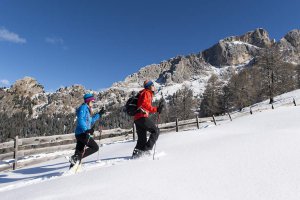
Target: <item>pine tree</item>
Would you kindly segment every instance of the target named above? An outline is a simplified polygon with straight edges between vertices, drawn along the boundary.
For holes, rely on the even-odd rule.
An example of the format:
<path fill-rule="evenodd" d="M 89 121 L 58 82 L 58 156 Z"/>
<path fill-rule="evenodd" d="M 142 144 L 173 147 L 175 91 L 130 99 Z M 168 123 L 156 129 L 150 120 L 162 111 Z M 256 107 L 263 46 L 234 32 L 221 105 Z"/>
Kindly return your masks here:
<path fill-rule="evenodd" d="M 231 79 L 229 81 L 226 87 L 228 87 L 227 91 L 228 101 L 229 107 L 233 110 L 237 109 L 240 110 L 244 107 L 251 105 L 255 100 L 257 95 L 257 91 L 255 85 L 254 87 L 255 78 L 254 80 L 255 75 L 253 70 L 252 72 L 252 69 L 246 69 L 244 70 L 243 70 L 237 74 L 233 75 Z"/>
<path fill-rule="evenodd" d="M 195 104 L 195 99 L 194 99 L 192 90 L 190 89 L 186 86 L 184 86 L 184 88 L 180 90 L 178 90 L 175 94 L 170 97 L 169 104 L 170 108 L 169 109 L 170 120 L 173 121 L 177 120 L 175 119 L 177 118 L 181 120 L 189 119 L 193 117 L 194 117 L 193 108 L 194 110 Z"/>
<path fill-rule="evenodd" d="M 222 91 L 222 83 L 219 79 L 217 75 L 213 74 L 208 81 L 206 88 L 206 89 L 203 94 L 203 99 L 200 105 L 200 114 L 203 116 L 210 116 L 220 114 L 222 113 L 222 105 L 221 101 Z"/>

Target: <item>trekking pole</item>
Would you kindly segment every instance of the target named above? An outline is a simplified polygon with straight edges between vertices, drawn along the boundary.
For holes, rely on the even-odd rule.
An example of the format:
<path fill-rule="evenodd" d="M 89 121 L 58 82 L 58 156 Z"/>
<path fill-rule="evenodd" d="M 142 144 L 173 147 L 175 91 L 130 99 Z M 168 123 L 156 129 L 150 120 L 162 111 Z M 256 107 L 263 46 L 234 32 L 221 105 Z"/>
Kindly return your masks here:
<path fill-rule="evenodd" d="M 158 123 L 159 123 L 160 115 L 159 113 L 157 116 L 156 126 L 157 128 L 158 133 L 159 132 Z M 156 147 L 156 142 L 155 140 L 154 148 L 153 157 L 153 161 L 155 159 Z"/>
<path fill-rule="evenodd" d="M 100 133 L 98 145 L 99 147 L 100 148 L 100 144 L 102 133 L 103 126 L 102 125 L 100 121 L 100 125 L 99 128 L 100 130 L 99 131 Z M 100 149 L 98 150 L 98 154 L 97 163 L 99 160 Z"/>
<path fill-rule="evenodd" d="M 159 131 L 159 127 L 158 126 L 160 118 L 160 113 L 158 113 L 157 118 L 156 125 L 157 131 Z M 155 140 L 154 148 L 153 157 L 153 161 L 155 159 L 156 147 L 156 142 Z M 164 102 L 163 94 L 161 91 L 162 99 Z"/>

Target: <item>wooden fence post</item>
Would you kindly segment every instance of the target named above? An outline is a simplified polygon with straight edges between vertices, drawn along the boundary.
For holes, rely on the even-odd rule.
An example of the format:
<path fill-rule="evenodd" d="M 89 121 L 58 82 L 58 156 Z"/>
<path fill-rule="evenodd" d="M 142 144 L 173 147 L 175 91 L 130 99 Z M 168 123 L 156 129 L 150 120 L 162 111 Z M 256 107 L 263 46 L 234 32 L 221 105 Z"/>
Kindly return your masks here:
<path fill-rule="evenodd" d="M 17 165 L 18 153 L 18 136 L 16 136 L 14 142 L 14 157 L 13 170 L 17 169 Z"/>
<path fill-rule="evenodd" d="M 272 109 L 274 109 L 273 102 L 272 104 Z"/>
<path fill-rule="evenodd" d="M 232 122 L 232 119 L 230 113 L 228 112 L 229 117 Z"/>
<path fill-rule="evenodd" d="M 217 125 L 216 122 L 214 115 L 212 116 L 213 118 L 214 124 Z"/>
<path fill-rule="evenodd" d="M 197 128 L 200 129 L 199 120 L 198 115 L 196 116 Z"/>
<path fill-rule="evenodd" d="M 295 106 L 297 106 L 296 103 L 295 99 L 293 98 L 294 107 Z"/>
<path fill-rule="evenodd" d="M 250 106 L 250 114 L 252 115 L 253 114 L 252 109 Z"/>
<path fill-rule="evenodd" d="M 179 131 L 178 126 L 178 118 L 176 118 L 176 132 L 178 132 Z"/>
<path fill-rule="evenodd" d="M 133 125 L 133 141 L 136 141 L 136 127 L 134 122 Z"/>

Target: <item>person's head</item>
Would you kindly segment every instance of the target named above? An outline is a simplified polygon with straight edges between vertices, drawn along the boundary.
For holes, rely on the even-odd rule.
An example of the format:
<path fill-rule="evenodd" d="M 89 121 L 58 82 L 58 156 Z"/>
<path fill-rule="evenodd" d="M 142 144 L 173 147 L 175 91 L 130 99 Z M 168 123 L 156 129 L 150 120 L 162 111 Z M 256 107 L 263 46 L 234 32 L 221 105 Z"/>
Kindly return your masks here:
<path fill-rule="evenodd" d="M 155 90 L 154 83 L 150 80 L 145 80 L 144 83 L 144 88 L 147 89 L 151 90 L 153 93 Z"/>
<path fill-rule="evenodd" d="M 84 102 L 87 104 L 89 104 L 87 105 L 91 107 L 93 102 L 96 100 L 95 99 L 93 95 L 94 94 L 88 93 L 86 94 L 85 94 L 83 98 L 84 98 Z"/>

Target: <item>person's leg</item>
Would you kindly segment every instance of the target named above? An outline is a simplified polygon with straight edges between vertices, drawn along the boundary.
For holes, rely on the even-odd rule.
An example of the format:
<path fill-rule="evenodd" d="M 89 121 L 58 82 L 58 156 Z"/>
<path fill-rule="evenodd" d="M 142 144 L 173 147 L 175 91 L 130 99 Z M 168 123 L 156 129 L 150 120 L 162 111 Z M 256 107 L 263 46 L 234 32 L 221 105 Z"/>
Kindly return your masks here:
<path fill-rule="evenodd" d="M 135 123 L 138 137 L 137 143 L 135 149 L 142 150 L 144 150 L 145 144 L 146 146 L 147 138 L 147 131 L 144 126 L 144 122 L 145 118 L 141 118 L 137 120 L 133 123 Z"/>
<path fill-rule="evenodd" d="M 84 158 L 98 151 L 99 150 L 99 146 L 98 145 L 93 138 L 88 138 L 86 142 L 87 142 L 86 145 L 87 146 L 89 147 L 85 150 L 83 155 L 82 158 Z"/>
<path fill-rule="evenodd" d="M 150 136 L 144 148 L 145 151 L 149 150 L 153 150 L 152 149 L 157 140 L 159 136 L 159 130 L 153 122 L 153 121 L 148 118 L 145 118 L 144 126 L 146 130 L 150 132 Z"/>
<path fill-rule="evenodd" d="M 98 151 L 99 149 L 98 145 L 97 144 L 94 140 L 93 138 L 89 137 L 89 135 L 85 133 L 79 134 L 81 135 L 76 136 L 77 142 L 76 148 L 75 155 L 77 155 L 80 160 L 83 158 L 88 156 Z M 87 148 L 84 151 L 85 146 L 89 147 Z"/>
<path fill-rule="evenodd" d="M 70 168 L 79 160 L 81 160 L 81 156 L 83 152 L 85 144 L 84 143 L 82 138 L 82 134 L 78 135 L 75 136 L 77 141 L 75 150 L 74 155 L 71 156 L 69 162 L 70 160 L 71 166 L 70 164 Z"/>
<path fill-rule="evenodd" d="M 76 136 L 77 143 L 76 145 L 75 156 L 77 156 L 79 160 L 81 160 L 83 151 L 84 151 L 84 148 L 86 143 L 85 138 L 86 140 L 86 134 L 83 133 Z"/>

